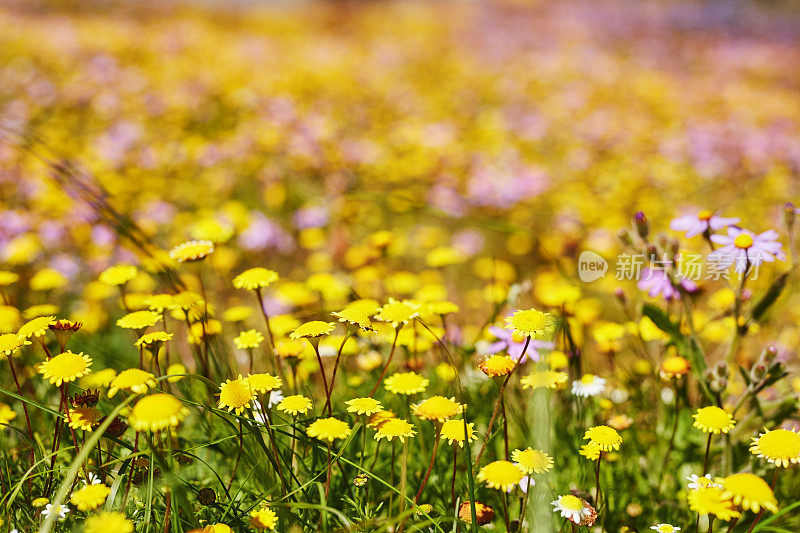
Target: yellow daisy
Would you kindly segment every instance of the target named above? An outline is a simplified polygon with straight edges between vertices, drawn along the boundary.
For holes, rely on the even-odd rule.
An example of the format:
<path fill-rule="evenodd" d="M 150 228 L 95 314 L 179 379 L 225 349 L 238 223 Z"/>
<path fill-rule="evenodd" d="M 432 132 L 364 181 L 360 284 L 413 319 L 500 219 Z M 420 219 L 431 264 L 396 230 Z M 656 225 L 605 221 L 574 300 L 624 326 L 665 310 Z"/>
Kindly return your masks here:
<path fill-rule="evenodd" d="M 762 507 L 774 513 L 778 511 L 777 501 L 770 486 L 761 478 L 749 473 L 738 473 L 723 478 L 719 478 L 714 481 L 722 485 L 723 495 L 721 496 L 731 498 L 734 504 L 740 506 L 745 510 L 749 510 L 758 513 Z"/>
<path fill-rule="evenodd" d="M 585 457 L 590 460 L 595 461 L 599 459 L 601 451 L 602 451 L 599 445 L 595 443 L 590 441 L 590 442 L 582 446 L 580 450 L 579 449 L 579 454 Z"/>
<path fill-rule="evenodd" d="M 397 328 L 407 323 L 411 320 L 419 316 L 419 304 L 410 300 L 406 300 L 398 301 L 389 297 L 389 302 L 380 308 L 374 316 L 374 318 L 382 322 L 386 322 L 391 323 L 393 327 Z"/>
<path fill-rule="evenodd" d="M 489 357 L 477 365 L 479 369 L 490 377 L 504 376 L 510 373 L 515 368 L 515 362 L 510 356 L 497 354 Z"/>
<path fill-rule="evenodd" d="M 697 489 L 688 493 L 687 497 L 690 509 L 695 512 L 702 515 L 707 515 L 711 514 L 722 520 L 727 521 L 740 515 L 739 511 L 735 510 L 733 502 L 730 496 L 726 496 L 722 489 L 716 486 L 706 486 Z"/>
<path fill-rule="evenodd" d="M 172 427 L 177 427 L 180 423 L 189 413 L 188 409 L 176 398 L 167 394 L 160 393 L 143 397 L 136 404 L 128 415 L 128 424 L 136 431 L 157 431 Z"/>
<path fill-rule="evenodd" d="M 268 373 L 257 373 L 248 375 L 247 379 L 251 389 L 255 393 L 263 393 L 278 389 L 282 386 L 282 380 Z"/>
<path fill-rule="evenodd" d="M 17 334 L 22 337 L 28 339 L 43 336 L 48 330 L 50 325 L 56 321 L 55 316 L 41 316 L 33 319 L 24 324 L 18 331 Z"/>
<path fill-rule="evenodd" d="M 516 450 L 512 451 L 512 458 L 516 465 L 526 474 L 530 474 L 535 473 L 540 474 L 548 472 L 554 465 L 553 459 L 546 453 L 540 450 L 528 447 L 524 450 Z"/>
<path fill-rule="evenodd" d="M 800 434 L 795 430 L 780 429 L 770 430 L 766 430 L 758 436 L 753 438 L 750 448 L 751 453 L 765 459 L 779 467 L 787 467 L 791 464 L 800 462 Z"/>
<path fill-rule="evenodd" d="M 135 266 L 128 264 L 119 264 L 110 267 L 103 271 L 99 276 L 99 281 L 107 285 L 114 286 L 118 286 L 123 285 L 137 276 L 138 272 L 137 268 Z"/>
<path fill-rule="evenodd" d="M 538 311 L 534 309 L 516 311 L 511 317 L 506 317 L 506 322 L 513 331 L 515 335 L 533 338 L 540 337 L 554 328 L 554 323 L 550 314 Z"/>
<path fill-rule="evenodd" d="M 155 387 L 157 383 L 153 374 L 149 372 L 136 368 L 131 368 L 120 372 L 111 382 L 109 386 L 108 397 L 111 398 L 120 390 L 125 389 L 130 390 L 134 393 L 139 394 L 145 394 L 150 388 Z"/>
<path fill-rule="evenodd" d="M 135 343 L 136 347 L 145 346 L 151 346 L 171 340 L 173 338 L 173 334 L 167 333 L 163 331 L 155 331 L 157 332 L 148 333 L 141 336 Z"/>
<path fill-rule="evenodd" d="M 83 526 L 83 533 L 106 533 L 110 532 L 119 533 L 133 533 L 134 527 L 133 522 L 125 518 L 124 514 L 113 511 L 103 511 L 86 519 Z"/>
<path fill-rule="evenodd" d="M 365 415 L 369 416 L 382 410 L 383 408 L 381 402 L 372 398 L 364 397 L 362 398 L 356 398 L 346 401 L 347 409 L 348 412 L 355 413 L 359 415 Z"/>
<path fill-rule="evenodd" d="M 0 402 L 0 426 L 8 425 L 17 415 L 15 411 L 7 404 Z"/>
<path fill-rule="evenodd" d="M 555 389 L 568 381 L 568 374 L 564 372 L 549 370 L 530 373 L 521 379 L 523 389 L 534 388 L 532 389 L 544 388 Z"/>
<path fill-rule="evenodd" d="M 277 404 L 276 408 L 280 411 L 285 412 L 294 416 L 307 413 L 312 407 L 312 403 L 310 399 L 301 395 L 291 395 L 286 397 Z"/>
<path fill-rule="evenodd" d="M 367 426 L 373 429 L 377 429 L 382 424 L 390 419 L 395 417 L 395 415 L 392 411 L 386 410 L 381 410 L 369 416 L 367 423 Z"/>
<path fill-rule="evenodd" d="M 238 336 L 234 338 L 234 345 L 239 349 L 253 349 L 258 347 L 265 339 L 262 333 L 254 329 L 252 329 L 241 332 Z"/>
<path fill-rule="evenodd" d="M 406 372 L 404 373 L 396 373 L 384 380 L 384 388 L 390 392 L 396 394 L 409 395 L 424 392 L 429 384 L 429 380 L 413 372 Z"/>
<path fill-rule="evenodd" d="M 463 420 L 457 419 L 449 419 L 443 423 L 441 430 L 441 437 L 447 440 L 451 446 L 454 442 L 459 446 L 463 446 L 465 440 L 465 425 Z M 468 436 L 468 441 L 471 442 L 478 438 L 474 431 L 474 424 L 471 423 L 466 424 Z"/>
<path fill-rule="evenodd" d="M 416 432 L 411 424 L 407 420 L 391 417 L 382 422 L 377 428 L 376 434 L 374 436 L 375 440 L 385 439 L 390 442 L 393 438 L 397 438 L 401 442 L 405 442 L 405 439 L 415 436 Z"/>
<path fill-rule="evenodd" d="M 735 421 L 730 413 L 716 406 L 710 406 L 701 408 L 693 415 L 694 421 L 693 425 L 706 433 L 714 433 L 712 434 L 726 433 L 735 426 Z"/>
<path fill-rule="evenodd" d="M 78 510 L 85 511 L 94 509 L 104 504 L 110 492 L 110 488 L 100 482 L 95 484 L 87 485 L 73 493 L 70 499 L 71 503 L 76 506 Z"/>
<path fill-rule="evenodd" d="M 59 386 L 64 383 L 73 381 L 91 372 L 92 359 L 87 355 L 80 353 L 76 354 L 70 351 L 66 351 L 45 361 L 38 366 L 38 371 L 52 384 Z"/>
<path fill-rule="evenodd" d="M 268 507 L 264 507 L 260 509 L 251 510 L 249 523 L 252 528 L 259 530 L 275 530 L 278 522 L 276 513 Z"/>
<path fill-rule="evenodd" d="M 481 468 L 476 477 L 479 481 L 483 481 L 489 487 L 504 491 L 517 485 L 524 476 L 523 471 L 512 462 L 501 460 L 492 462 Z"/>
<path fill-rule="evenodd" d="M 262 267 L 255 267 L 244 271 L 238 275 L 233 280 L 233 286 L 240 289 L 255 290 L 267 287 L 279 279 L 278 273 Z"/>
<path fill-rule="evenodd" d="M 352 431 L 348 424 L 335 418 L 331 417 L 330 418 L 318 419 L 313 422 L 306 430 L 307 435 L 322 440 L 326 440 L 330 443 L 337 439 L 343 439 L 350 435 Z"/>
<path fill-rule="evenodd" d="M 200 260 L 214 252 L 214 242 L 205 240 L 192 240 L 183 243 L 173 248 L 169 252 L 169 257 L 174 260 L 180 263 Z"/>
<path fill-rule="evenodd" d="M 464 407 L 456 401 L 455 398 L 448 398 L 437 395 L 422 401 L 418 404 L 412 406 L 412 412 L 417 416 L 425 420 L 435 420 L 442 422 L 462 412 Z"/>
<path fill-rule="evenodd" d="M 13 355 L 21 346 L 31 344 L 31 342 L 17 334 L 11 333 L 0 335 L 0 354 L 8 356 Z"/>
<path fill-rule="evenodd" d="M 358 327 L 363 331 L 373 331 L 372 323 L 367 313 L 355 307 L 347 307 L 338 312 L 331 312 L 332 316 L 338 318 L 340 323 L 341 322 L 347 323 Z"/>
<path fill-rule="evenodd" d="M 335 329 L 335 323 L 331 322 L 317 321 L 311 321 L 302 324 L 290 333 L 290 339 L 296 340 L 303 338 L 314 338 L 329 334 Z"/>
<path fill-rule="evenodd" d="M 601 451 L 609 451 L 618 450 L 620 445 L 622 442 L 622 438 L 616 430 L 608 426 L 600 425 L 588 429 L 585 433 L 584 438 L 597 445 Z"/>
<path fill-rule="evenodd" d="M 219 408 L 227 408 L 228 411 L 233 411 L 237 414 L 243 412 L 254 398 L 254 394 L 248 379 L 243 378 L 241 374 L 236 379 L 228 380 L 220 385 L 219 400 L 218 404 Z"/>
<path fill-rule="evenodd" d="M 162 319 L 162 315 L 154 311 L 148 310 L 142 310 L 130 313 L 120 318 L 116 321 L 116 325 L 122 328 L 138 330 L 153 326 Z"/>

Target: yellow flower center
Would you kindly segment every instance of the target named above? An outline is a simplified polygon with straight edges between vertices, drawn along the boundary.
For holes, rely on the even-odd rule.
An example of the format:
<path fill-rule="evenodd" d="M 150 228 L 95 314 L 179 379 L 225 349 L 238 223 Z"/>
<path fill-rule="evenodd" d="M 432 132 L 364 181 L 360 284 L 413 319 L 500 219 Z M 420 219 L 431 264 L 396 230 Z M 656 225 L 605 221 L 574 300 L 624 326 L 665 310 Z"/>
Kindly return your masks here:
<path fill-rule="evenodd" d="M 751 247 L 754 242 L 752 237 L 746 234 L 742 233 L 737 236 L 734 241 L 735 246 L 740 249 L 747 249 Z"/>
<path fill-rule="evenodd" d="M 570 511 L 575 512 L 580 511 L 584 508 L 583 501 L 579 498 L 572 495 L 565 495 L 560 498 L 559 502 L 561 507 Z"/>
<path fill-rule="evenodd" d="M 800 457 L 800 434 L 784 429 L 769 431 L 762 435 L 758 440 L 758 447 L 763 455 L 769 458 L 795 458 Z"/>
<path fill-rule="evenodd" d="M 713 216 L 713 212 L 709 210 L 701 210 L 698 214 L 698 219 L 705 221 L 708 221 Z"/>

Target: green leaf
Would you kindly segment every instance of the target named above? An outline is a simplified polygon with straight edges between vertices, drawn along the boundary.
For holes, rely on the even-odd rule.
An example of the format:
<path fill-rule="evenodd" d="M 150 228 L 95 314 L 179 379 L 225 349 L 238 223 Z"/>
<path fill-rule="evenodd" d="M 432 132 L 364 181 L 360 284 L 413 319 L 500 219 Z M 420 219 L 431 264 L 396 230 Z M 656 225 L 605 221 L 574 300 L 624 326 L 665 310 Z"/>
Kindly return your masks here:
<path fill-rule="evenodd" d="M 789 272 L 784 272 L 773 282 L 767 291 L 755 305 L 753 308 L 751 315 L 752 320 L 759 321 L 765 313 L 775 302 L 781 294 L 785 287 L 788 277 Z"/>

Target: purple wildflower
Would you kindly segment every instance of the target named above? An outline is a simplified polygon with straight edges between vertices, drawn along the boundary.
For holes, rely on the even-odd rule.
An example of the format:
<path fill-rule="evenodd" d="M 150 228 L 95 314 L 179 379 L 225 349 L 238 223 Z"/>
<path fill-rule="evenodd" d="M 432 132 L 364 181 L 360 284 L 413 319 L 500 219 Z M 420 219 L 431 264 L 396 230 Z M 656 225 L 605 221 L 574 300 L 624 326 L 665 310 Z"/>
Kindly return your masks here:
<path fill-rule="evenodd" d="M 727 235 L 717 234 L 711 235 L 711 241 L 722 246 L 709 254 L 708 258 L 722 267 L 727 267 L 735 263 L 735 271 L 741 273 L 751 266 L 756 268 L 763 262 L 772 262 L 776 259 L 785 260 L 785 255 L 782 250 L 782 244 L 777 241 L 778 233 L 774 230 L 770 230 L 757 234 L 742 228 L 732 226 L 727 229 Z"/>
<path fill-rule="evenodd" d="M 685 215 L 672 220 L 670 226 L 671 230 L 685 232 L 685 237 L 690 238 L 708 231 L 716 231 L 738 223 L 740 219 L 737 217 L 727 218 L 719 216 L 708 210 L 703 210 L 693 215 Z"/>

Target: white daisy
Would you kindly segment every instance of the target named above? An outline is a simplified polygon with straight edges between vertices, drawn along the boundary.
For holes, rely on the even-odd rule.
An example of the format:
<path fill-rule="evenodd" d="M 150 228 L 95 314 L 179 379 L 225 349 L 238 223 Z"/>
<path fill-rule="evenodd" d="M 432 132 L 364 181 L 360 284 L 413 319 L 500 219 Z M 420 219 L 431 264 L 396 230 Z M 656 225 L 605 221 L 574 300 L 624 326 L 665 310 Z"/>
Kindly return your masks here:
<path fill-rule="evenodd" d="M 679 527 L 673 526 L 670 524 L 664 523 L 660 523 L 649 528 L 659 533 L 674 533 L 679 531 L 682 529 Z"/>
<path fill-rule="evenodd" d="M 98 484 L 102 483 L 102 481 L 98 476 L 93 473 L 89 472 L 91 473 L 88 473 L 87 478 L 88 480 L 87 485 L 91 485 Z"/>
<path fill-rule="evenodd" d="M 601 393 L 605 390 L 606 379 L 600 377 L 592 374 L 584 374 L 580 380 L 573 381 L 571 390 L 573 394 L 582 397 L 588 397 L 595 396 Z"/>
<path fill-rule="evenodd" d="M 722 485 L 719 484 L 712 481 L 710 474 L 707 474 L 703 476 L 699 476 L 695 474 L 693 474 L 685 478 L 689 481 L 688 488 L 693 491 L 705 487 L 713 487 L 722 488 Z"/>
<path fill-rule="evenodd" d="M 282 401 L 284 398 L 282 391 L 278 389 L 270 391 L 268 402 L 268 408 L 272 408 Z"/>
<path fill-rule="evenodd" d="M 572 495 L 562 495 L 556 500 L 550 503 L 554 506 L 554 512 L 560 513 L 561 516 L 577 524 L 581 524 L 582 520 L 591 516 L 593 510 L 581 499 Z"/>
<path fill-rule="evenodd" d="M 45 518 L 49 518 L 52 516 L 59 518 L 57 519 L 62 521 L 66 518 L 66 514 L 69 512 L 69 508 L 65 505 L 56 506 L 52 504 L 48 503 L 42 512 L 42 514 Z"/>

